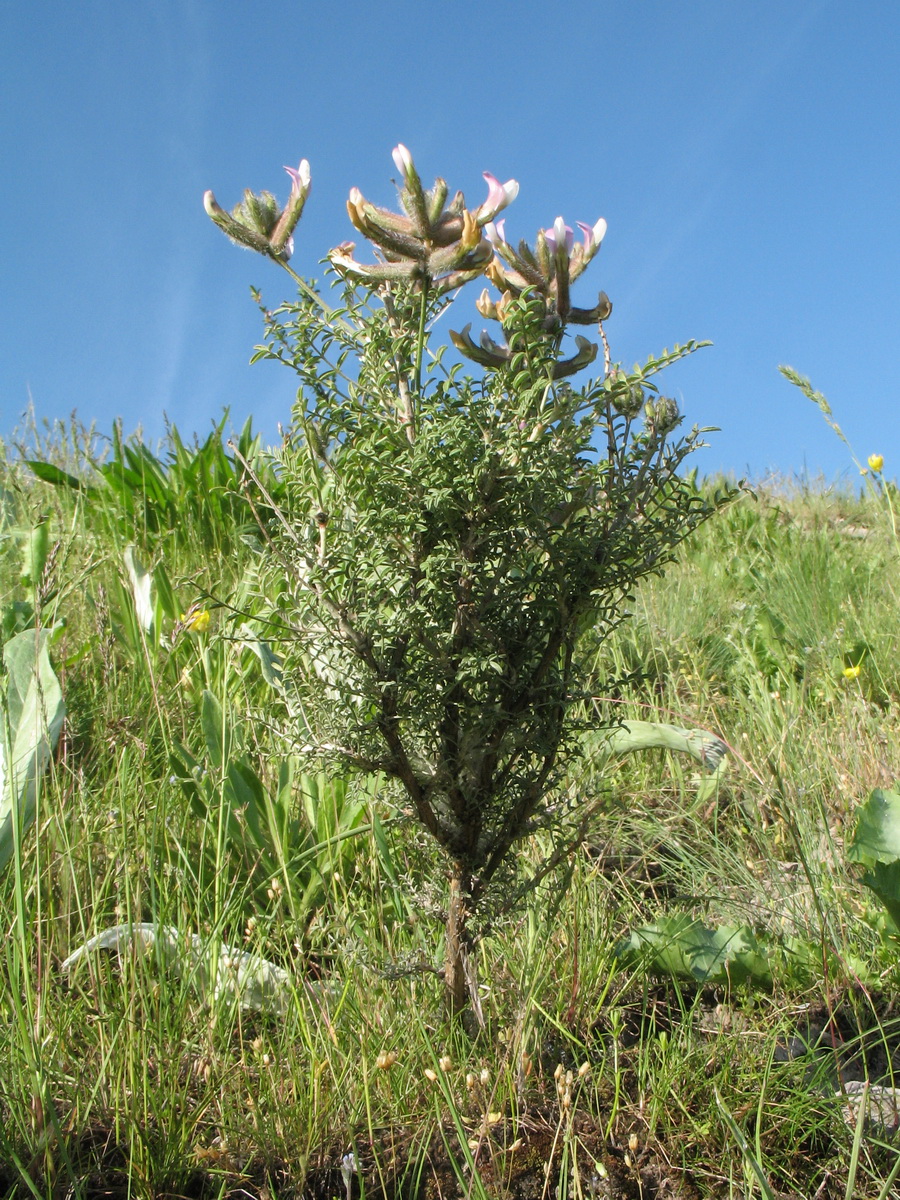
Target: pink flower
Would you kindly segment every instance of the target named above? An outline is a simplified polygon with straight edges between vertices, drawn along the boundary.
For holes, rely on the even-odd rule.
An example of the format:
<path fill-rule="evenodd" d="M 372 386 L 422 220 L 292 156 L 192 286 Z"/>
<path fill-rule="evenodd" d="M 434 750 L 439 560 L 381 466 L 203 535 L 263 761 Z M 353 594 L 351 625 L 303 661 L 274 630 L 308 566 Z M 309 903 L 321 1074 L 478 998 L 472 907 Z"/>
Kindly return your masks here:
<path fill-rule="evenodd" d="M 601 217 L 592 228 L 585 223 L 581 222 L 576 222 L 584 234 L 584 252 L 586 257 L 591 257 L 595 254 L 599 247 L 607 230 L 607 222 Z"/>
<path fill-rule="evenodd" d="M 487 182 L 489 190 L 487 198 L 475 214 L 477 225 L 482 226 L 489 222 L 518 196 L 519 187 L 518 181 L 508 180 L 505 184 L 501 184 L 492 174 L 484 171 L 483 176 Z"/>
<path fill-rule="evenodd" d="M 301 195 L 305 195 L 309 190 L 311 182 L 310 166 L 308 160 L 303 159 L 299 164 L 297 169 L 287 166 L 283 167 L 291 178 L 292 182 L 291 198 L 299 197 Z"/>
<path fill-rule="evenodd" d="M 543 234 L 551 254 L 555 254 L 559 245 L 564 245 L 567 253 L 571 253 L 574 240 L 574 234 L 572 228 L 566 225 L 561 216 L 556 218 L 552 229 L 543 229 Z"/>

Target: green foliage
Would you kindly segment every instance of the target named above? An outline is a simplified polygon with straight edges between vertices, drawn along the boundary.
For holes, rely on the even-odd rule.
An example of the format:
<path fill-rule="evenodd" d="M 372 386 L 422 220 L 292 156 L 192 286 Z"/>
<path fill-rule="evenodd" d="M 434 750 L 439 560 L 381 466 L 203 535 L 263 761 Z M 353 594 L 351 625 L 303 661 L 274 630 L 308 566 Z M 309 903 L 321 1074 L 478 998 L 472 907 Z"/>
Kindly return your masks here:
<path fill-rule="evenodd" d="M 828 1031 L 796 1060 L 778 1061 L 812 1005 L 832 1003 L 850 1055 L 864 1050 L 847 1013 L 865 1016 L 887 1047 L 895 1044 L 896 945 L 865 918 L 841 838 L 849 839 L 857 797 L 900 777 L 896 583 L 887 518 L 869 495 L 786 484 L 763 486 L 699 529 L 664 575 L 639 582 L 627 620 L 602 641 L 583 641 L 596 713 L 562 753 L 557 797 L 591 816 L 587 853 L 569 857 L 570 892 L 533 891 L 522 916 L 499 919 L 479 946 L 479 989 L 490 1029 L 473 1043 L 440 1019 L 441 987 L 432 972 L 436 888 L 419 886 L 435 863 L 415 825 L 383 819 L 333 847 L 349 846 L 307 937 L 268 885 L 286 875 L 253 868 L 259 846 L 238 819 L 231 842 L 221 776 L 209 754 L 200 715 L 204 687 L 216 696 L 232 728 L 232 752 L 276 798 L 288 707 L 299 730 L 313 685 L 295 669 L 300 655 L 262 615 L 267 591 L 300 586 L 243 541 L 223 559 L 197 537 L 136 539 L 133 565 L 150 572 L 155 636 L 140 632 L 122 525 L 89 511 L 80 492 L 47 484 L 3 462 L 8 538 L 0 544 L 2 604 L 47 624 L 66 617 L 50 650 L 68 703 L 65 744 L 41 782 L 39 822 L 21 844 L 19 888 L 10 868 L 0 881 L 0 911 L 7 934 L 0 962 L 0 1181 L 29 1195 L 128 1186 L 135 1197 L 256 1186 L 253 1163 L 273 1163 L 273 1187 L 343 1194 L 340 1155 L 353 1145 L 366 1194 L 436 1186 L 449 1195 L 469 1156 L 487 1191 L 527 1186 L 592 1190 L 681 1190 L 749 1192 L 744 1153 L 715 1102 L 715 1087 L 778 1193 L 841 1199 L 851 1178 L 853 1133 L 840 1118 L 846 1102 L 823 1093 L 835 1051 Z M 772 983 L 729 988 L 708 945 L 716 991 L 656 966 L 650 944 L 624 971 L 613 950 L 632 931 L 669 928 L 679 916 L 710 931 L 749 929 L 767 959 Z M 20 578 L 24 536 L 46 512 L 52 541 L 44 581 L 59 598 L 46 606 Z M 897 1170 L 865 1130 L 852 1196 L 890 1196 Z M 200 814 L 170 777 L 173 745 L 182 743 L 214 789 Z M 543 870 L 555 845 L 548 829 L 517 844 L 521 883 Z M 289 818 L 310 829 L 299 782 L 317 768 L 300 756 Z M 764 607 L 781 623 L 765 657 L 752 636 Z M 661 738 L 659 750 L 620 754 L 628 731 L 650 737 L 641 720 Z M 195 600 L 212 613 L 207 630 L 173 629 Z M 727 772 L 706 772 L 715 738 L 728 739 Z M 673 726 L 706 762 L 664 748 Z M 870 647 L 856 679 L 841 674 L 857 643 Z M 157 607 L 156 585 L 165 573 L 176 608 Z M 632 1129 L 640 1140 L 628 1173 L 621 1159 Z M 808 959 L 782 951 L 793 939 L 815 949 Z M 567 1071 L 574 1075 L 571 1109 L 563 1107 Z M 62 454 L 52 460 L 74 475 L 79 469 Z M 320 683 L 341 689 L 339 668 Z"/>
<path fill-rule="evenodd" d="M 236 873 L 239 869 L 251 897 L 251 912 L 266 907 L 266 894 L 280 896 L 294 924 L 304 933 L 325 900 L 332 879 L 348 869 L 355 852 L 354 841 L 370 830 L 366 821 L 377 786 L 376 780 L 345 781 L 299 771 L 296 758 L 288 757 L 269 765 L 269 773 L 277 775 L 277 782 L 266 783 L 243 748 L 240 730 L 214 695 L 209 690 L 203 691 L 199 723 L 205 747 L 199 760 L 182 744 L 173 749 L 171 765 L 200 825 L 212 834 L 206 853 L 206 862 L 197 864 L 199 891 L 220 868 L 225 854 L 232 884 L 238 884 Z"/>
<path fill-rule="evenodd" d="M 53 463 L 32 458 L 25 462 L 37 478 L 79 498 L 88 507 L 95 522 L 107 523 L 123 542 L 138 541 L 142 546 L 157 544 L 164 538 L 180 545 L 195 538 L 211 552 L 228 552 L 243 538 L 258 539 L 260 518 L 270 511 L 271 501 L 279 495 L 279 485 L 249 418 L 235 442 L 227 448 L 223 437 L 227 415 L 202 443 L 186 445 L 175 427 L 169 428 L 164 454 L 158 455 L 139 439 L 124 437 L 119 422 L 114 427 L 104 456 L 92 450 L 81 455 L 76 476 Z M 248 487 L 248 471 L 266 489 L 267 499 Z"/>

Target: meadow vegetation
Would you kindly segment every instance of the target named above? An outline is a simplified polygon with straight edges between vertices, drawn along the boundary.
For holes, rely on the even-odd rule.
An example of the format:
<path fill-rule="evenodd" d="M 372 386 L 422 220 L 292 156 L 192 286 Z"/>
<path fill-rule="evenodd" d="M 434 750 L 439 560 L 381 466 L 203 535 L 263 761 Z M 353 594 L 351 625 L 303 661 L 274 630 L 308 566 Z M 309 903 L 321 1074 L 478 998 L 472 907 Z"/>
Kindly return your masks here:
<path fill-rule="evenodd" d="M 898 776 L 895 545 L 881 499 L 819 484 L 761 484 L 696 532 L 666 576 L 639 585 L 631 619 L 596 650 L 597 701 L 631 718 L 709 729 L 728 742 L 727 769 L 711 793 L 690 759 L 667 754 L 621 757 L 595 771 L 589 752 L 572 758 L 567 785 L 595 810 L 565 893 L 537 891 L 482 942 L 479 982 L 486 1027 L 472 1040 L 441 1005 L 439 912 L 420 886 L 426 847 L 382 779 L 309 777 L 272 716 L 285 702 L 276 670 L 252 635 L 263 536 L 247 512 L 218 516 L 241 468 L 217 436 L 203 447 L 167 446 L 146 475 L 136 470 L 132 505 L 90 465 L 103 440 L 60 428 L 27 452 L 82 481 L 81 488 L 39 481 L 10 447 L 3 462 L 4 625 L 52 628 L 52 655 L 67 705 L 67 723 L 38 797 L 37 817 L 0 881 L 4 925 L 0 1158 L 10 1194 L 97 1194 L 108 1185 L 141 1195 L 226 1194 L 266 1186 L 275 1194 L 344 1195 L 341 1162 L 351 1152 L 371 1194 L 512 1194 L 565 1195 L 753 1195 L 753 1175 L 722 1114 L 733 1113 L 777 1194 L 843 1196 L 855 1133 L 834 1093 L 846 1062 L 884 1082 L 895 1060 L 898 947 L 893 928 L 845 853 L 860 803 Z M 93 954 L 65 973 L 60 964 L 95 933 L 144 920 L 258 954 L 290 973 L 290 1004 L 276 1014 L 242 1008 L 239 993 L 205 991 L 193 972 L 154 953 Z M 749 926 L 768 963 L 740 983 L 702 954 L 674 973 L 649 940 L 645 956 L 624 953 L 633 933 L 685 915 L 708 929 Z M 275 801 L 291 770 L 289 811 L 271 810 L 257 839 L 227 778 L 235 763 Z M 862 1140 L 854 1195 L 878 1196 L 896 1160 L 877 1129 Z M 204 694 L 230 712 L 228 758 L 211 758 Z M 153 627 L 142 626 L 126 551 L 152 571 Z M 39 522 L 49 530 L 40 578 L 23 577 L 23 555 Z M 185 754 L 206 766 L 202 801 L 184 791 Z M 182 472 L 207 456 L 219 464 L 194 491 Z M 542 861 L 541 834 L 522 846 L 523 872 Z M 141 497 L 161 477 L 172 506 Z M 634 676 L 608 696 L 605 680 Z"/>
<path fill-rule="evenodd" d="M 900 1173 L 893 1135 L 900 899 L 892 785 L 899 772 L 895 489 L 874 457 L 862 487 L 770 479 L 749 489 L 677 472 L 698 436 L 672 441 L 680 415 L 654 385 L 670 354 L 624 375 L 608 360 L 605 296 L 590 310 L 571 309 L 567 282 L 603 234 L 590 228 L 579 260 L 561 222 L 515 253 L 496 230 L 486 251 L 479 231 L 515 193 L 496 183 L 475 215 L 422 186 L 400 146 L 407 220 L 430 234 L 419 240 L 350 194 L 355 223 L 391 234 L 378 266 L 363 269 L 346 246 L 331 256 L 348 287 L 337 314 L 299 276 L 301 302 L 268 313 L 266 347 L 302 376 L 292 436 L 270 453 L 248 427 L 185 444 L 173 428 L 162 447 L 71 425 L 30 427 L 0 457 L 0 620 L 5 659 L 4 795 L 0 815 L 0 1194 L 13 1196 L 606 1197 L 889 1197 Z M 456 339 L 488 374 L 480 387 L 425 354 L 425 333 L 451 289 L 483 273 L 495 255 L 543 270 L 544 290 L 494 270 L 502 301 L 482 304 L 506 341 Z M 218 225 L 285 267 L 309 181 L 301 163 L 286 210 L 252 194 L 232 217 L 206 201 Z M 562 359 L 562 328 L 581 313 L 599 328 L 606 371 L 578 393 L 567 379 L 598 352 L 583 338 L 573 359 Z M 27 712 L 44 713 L 50 734 L 17 775 L 15 759 Z M 379 335 L 371 299 L 388 304 L 388 336 Z M 458 508 L 470 468 L 474 509 Z M 30 692 L 23 646 L 40 667 Z M 495 592 L 476 590 L 501 560 Z M 489 531 L 482 560 L 471 527 Z M 384 401 L 374 423 L 365 398 Z"/>

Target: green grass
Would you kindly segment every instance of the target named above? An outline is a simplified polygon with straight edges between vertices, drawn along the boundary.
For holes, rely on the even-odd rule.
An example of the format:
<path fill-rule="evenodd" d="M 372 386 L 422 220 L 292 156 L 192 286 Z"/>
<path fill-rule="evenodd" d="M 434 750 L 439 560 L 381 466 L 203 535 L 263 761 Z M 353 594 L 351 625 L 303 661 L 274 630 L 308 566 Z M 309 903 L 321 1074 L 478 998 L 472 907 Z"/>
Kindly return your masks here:
<path fill-rule="evenodd" d="M 703 796 L 685 763 L 667 755 L 629 756 L 599 781 L 582 758 L 570 764 L 573 795 L 608 795 L 563 899 L 538 892 L 521 916 L 504 918 L 483 945 L 479 970 L 486 1028 L 475 1040 L 447 1022 L 441 1005 L 439 894 L 425 885 L 431 854 L 376 788 L 348 853 L 326 845 L 313 861 L 322 881 L 311 909 L 291 908 L 276 866 L 270 879 L 228 833 L 226 765 L 208 764 L 221 808 L 201 821 L 174 779 L 170 756 L 179 743 L 201 757 L 203 689 L 226 705 L 262 786 L 276 788 L 286 702 L 239 633 L 244 622 L 269 638 L 257 577 L 265 545 L 239 499 L 238 468 L 221 445 L 134 453 L 152 475 L 152 505 L 123 501 L 123 473 L 97 471 L 97 442 L 75 429 L 45 434 L 38 455 L 95 487 L 93 492 L 35 479 L 10 451 L 1 466 L 0 605 L 9 621 L 65 622 L 52 650 L 68 708 L 67 724 L 20 855 L 0 879 L 0 1196 L 346 1195 L 341 1158 L 354 1153 L 353 1196 L 843 1196 L 887 1197 L 896 1157 L 877 1132 L 844 1120 L 831 1077 L 837 1057 L 866 1056 L 872 1078 L 888 1079 L 900 1029 L 894 1007 L 900 957 L 844 853 L 859 803 L 900 776 L 897 548 L 882 504 L 822 486 L 762 486 L 698 532 L 677 566 L 635 596 L 632 619 L 594 653 L 597 712 L 712 729 L 732 747 L 729 770 L 716 796 Z M 292 995 L 282 1016 L 243 1011 L 232 994 L 215 997 L 156 951 L 89 956 L 69 977 L 60 963 L 91 936 L 118 924 L 151 921 L 256 953 L 290 970 Z M 627 932 L 680 912 L 714 925 L 750 924 L 774 946 L 805 948 L 774 959 L 771 988 L 711 986 L 622 964 L 615 950 Z M 157 607 L 152 633 L 138 621 L 123 552 L 130 543 L 155 576 Z M 40 580 L 21 581 L 22 545 L 39 517 L 49 517 L 49 548 Z M 782 1052 L 810 1024 L 825 1028 L 818 1051 Z M 201 633 L 178 625 L 194 603 L 212 616 Z M 120 442 L 106 461 L 130 462 Z"/>

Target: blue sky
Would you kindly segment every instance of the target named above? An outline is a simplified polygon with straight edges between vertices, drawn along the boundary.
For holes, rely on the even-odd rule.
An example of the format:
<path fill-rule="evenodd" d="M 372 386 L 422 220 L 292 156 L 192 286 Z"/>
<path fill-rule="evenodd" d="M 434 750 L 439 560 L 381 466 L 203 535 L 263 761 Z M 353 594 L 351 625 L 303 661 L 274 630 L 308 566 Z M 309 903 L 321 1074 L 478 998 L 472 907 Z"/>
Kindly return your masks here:
<path fill-rule="evenodd" d="M 262 330 L 248 287 L 256 284 L 270 304 L 289 295 L 290 280 L 276 266 L 231 246 L 203 213 L 206 187 L 229 209 L 247 186 L 285 198 L 290 184 L 281 166 L 309 158 L 314 180 L 292 263 L 302 274 L 322 276 L 318 261 L 330 247 L 353 236 L 343 204 L 352 185 L 377 202 L 393 202 L 391 147 L 405 142 L 427 181 L 440 173 L 474 205 L 484 197 L 483 170 L 522 185 L 507 215 L 506 236 L 529 238 L 561 213 L 571 223 L 606 217 L 610 231 L 583 284 L 582 301 L 606 289 L 615 307 L 607 326 L 614 357 L 628 364 L 690 337 L 715 342 L 667 377 L 690 422 L 721 427 L 697 462 L 703 472 L 853 474 L 847 453 L 813 406 L 778 376 L 777 364 L 788 361 L 823 390 L 860 458 L 878 450 L 892 475 L 900 459 L 895 349 L 900 308 L 900 5 L 890 2 L 675 0 L 498 0 L 288 1 L 267 9 L 246 0 L 36 0 L 0 9 L 0 137 L 6 201 L 0 232 L 0 435 L 9 435 L 32 399 L 38 418 L 77 416 L 107 432 L 116 416 L 155 440 L 168 417 L 184 432 L 206 432 L 227 406 L 236 426 L 249 414 L 271 440 L 288 420 L 296 384 L 284 367 L 247 363 Z"/>

